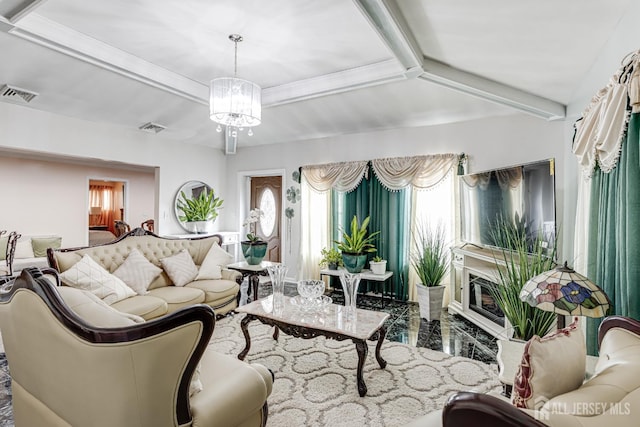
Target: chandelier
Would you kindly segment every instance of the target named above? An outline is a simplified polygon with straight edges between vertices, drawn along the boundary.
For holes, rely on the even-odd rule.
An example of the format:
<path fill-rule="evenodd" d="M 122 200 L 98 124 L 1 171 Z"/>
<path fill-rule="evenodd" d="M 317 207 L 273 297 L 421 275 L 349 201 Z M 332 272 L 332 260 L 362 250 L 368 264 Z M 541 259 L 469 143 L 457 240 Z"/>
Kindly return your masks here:
<path fill-rule="evenodd" d="M 237 52 L 238 42 L 243 41 L 243 36 L 236 34 L 231 34 L 228 39 L 235 43 L 234 68 L 234 76 L 213 79 L 210 84 L 210 119 L 218 123 L 217 132 L 223 131 L 221 125 L 226 125 L 229 137 L 237 137 L 238 131 L 242 131 L 245 127 L 249 128 L 261 124 L 261 87 L 252 82 L 237 78 Z M 253 135 L 252 129 L 248 129 L 248 136 Z"/>

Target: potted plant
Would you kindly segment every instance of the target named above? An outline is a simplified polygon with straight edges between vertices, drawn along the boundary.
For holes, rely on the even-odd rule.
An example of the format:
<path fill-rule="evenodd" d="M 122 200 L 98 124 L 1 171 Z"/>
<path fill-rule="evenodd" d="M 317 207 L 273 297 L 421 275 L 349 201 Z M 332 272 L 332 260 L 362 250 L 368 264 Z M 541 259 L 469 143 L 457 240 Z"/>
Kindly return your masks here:
<path fill-rule="evenodd" d="M 264 214 L 260 209 L 255 208 L 250 211 L 249 215 L 243 223 L 243 226 L 249 226 L 249 232 L 246 236 L 247 240 L 241 242 L 242 253 L 247 263 L 251 265 L 256 265 L 260 264 L 266 254 L 268 243 L 260 239 L 256 232 L 257 223 Z"/>
<path fill-rule="evenodd" d="M 340 252 L 336 249 L 332 247 L 330 248 L 323 248 L 321 251 L 322 258 L 318 265 L 322 266 L 326 265 L 329 270 L 337 270 L 338 266 L 342 266 L 342 257 Z"/>
<path fill-rule="evenodd" d="M 516 219 L 515 223 L 501 220 L 496 223 L 491 232 L 494 243 L 500 249 L 495 261 L 498 272 L 498 286 L 491 289 L 492 296 L 513 329 L 513 338 L 525 341 L 531 339 L 534 335 L 543 336 L 550 330 L 556 318 L 556 314 L 535 308 L 520 299 L 520 293 L 523 287 L 528 280 L 546 271 L 553 269 L 557 265 L 554 261 L 556 252 L 555 243 L 550 247 L 540 233 L 528 234 L 526 224 Z"/>
<path fill-rule="evenodd" d="M 445 240 L 445 232 L 443 226 L 439 225 L 433 229 L 423 224 L 416 227 L 413 237 L 413 252 L 411 256 L 411 264 L 419 279 L 417 288 L 420 316 L 428 321 L 440 319 L 445 285 L 439 285 L 448 270 L 449 264 L 447 246 Z"/>
<path fill-rule="evenodd" d="M 386 271 L 386 267 L 387 261 L 383 259 L 383 258 L 379 256 L 375 256 L 370 262 L 370 268 L 373 274 L 380 275 L 384 275 Z"/>
<path fill-rule="evenodd" d="M 379 234 L 379 230 L 368 235 L 367 229 L 370 219 L 369 215 L 364 219 L 360 225 L 357 216 L 354 215 L 350 227 L 350 234 L 341 229 L 343 241 L 334 241 L 341 252 L 344 267 L 351 273 L 358 273 L 362 271 L 366 262 L 368 254 L 377 251 L 372 242 L 375 237 Z"/>
<path fill-rule="evenodd" d="M 214 222 L 218 215 L 218 209 L 222 208 L 223 200 L 215 196 L 213 190 L 209 191 L 205 189 L 196 197 L 188 198 L 182 190 L 177 201 L 177 209 L 183 213 L 179 216 L 179 220 L 186 223 L 191 232 L 196 233 L 206 233 L 208 228 Z"/>

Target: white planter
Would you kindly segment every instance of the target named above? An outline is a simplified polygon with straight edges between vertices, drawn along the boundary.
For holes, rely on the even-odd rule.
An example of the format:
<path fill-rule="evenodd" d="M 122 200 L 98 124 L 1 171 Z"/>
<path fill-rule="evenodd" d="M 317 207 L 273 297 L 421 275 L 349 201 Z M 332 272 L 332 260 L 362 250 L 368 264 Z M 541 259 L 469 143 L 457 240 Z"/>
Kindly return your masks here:
<path fill-rule="evenodd" d="M 370 261 L 370 268 L 373 274 L 380 275 L 384 275 L 386 271 L 386 266 L 387 262 L 388 261 L 384 260 L 378 262 Z"/>
<path fill-rule="evenodd" d="M 441 285 L 432 287 L 426 287 L 421 284 L 417 284 L 418 298 L 420 313 L 420 317 L 429 321 L 434 320 L 439 320 L 442 311 L 443 293 L 444 295 L 445 286 Z"/>
<path fill-rule="evenodd" d="M 210 220 L 208 221 L 192 221 L 184 223 L 188 229 L 190 233 L 202 234 L 206 234 L 212 232 L 214 220 Z"/>

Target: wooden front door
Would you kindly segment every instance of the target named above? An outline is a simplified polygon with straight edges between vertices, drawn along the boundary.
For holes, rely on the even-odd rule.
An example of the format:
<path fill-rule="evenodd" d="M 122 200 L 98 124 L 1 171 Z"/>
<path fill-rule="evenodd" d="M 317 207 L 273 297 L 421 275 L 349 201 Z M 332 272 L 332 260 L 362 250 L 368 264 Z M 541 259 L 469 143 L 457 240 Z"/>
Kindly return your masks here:
<path fill-rule="evenodd" d="M 260 238 L 268 243 L 267 253 L 264 259 L 273 262 L 281 262 L 281 218 L 282 196 L 282 176 L 268 176 L 266 177 L 251 177 L 251 192 L 250 209 L 258 208 L 265 214 L 260 219 L 256 227 L 256 233 Z"/>

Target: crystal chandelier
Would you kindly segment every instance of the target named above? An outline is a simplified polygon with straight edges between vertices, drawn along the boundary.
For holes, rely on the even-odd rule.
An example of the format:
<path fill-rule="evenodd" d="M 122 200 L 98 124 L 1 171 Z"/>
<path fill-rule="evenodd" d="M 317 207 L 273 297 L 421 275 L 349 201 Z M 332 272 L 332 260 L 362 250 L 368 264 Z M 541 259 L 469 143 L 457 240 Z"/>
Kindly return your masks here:
<path fill-rule="evenodd" d="M 216 130 L 219 132 L 223 131 L 221 125 L 226 125 L 229 136 L 235 138 L 245 127 L 249 128 L 261 124 L 261 87 L 252 82 L 237 78 L 237 44 L 243 40 L 242 35 L 232 34 L 228 37 L 235 45 L 234 68 L 234 76 L 213 79 L 210 84 L 210 118 L 219 124 Z M 250 128 L 247 133 L 250 137 L 253 133 Z"/>

